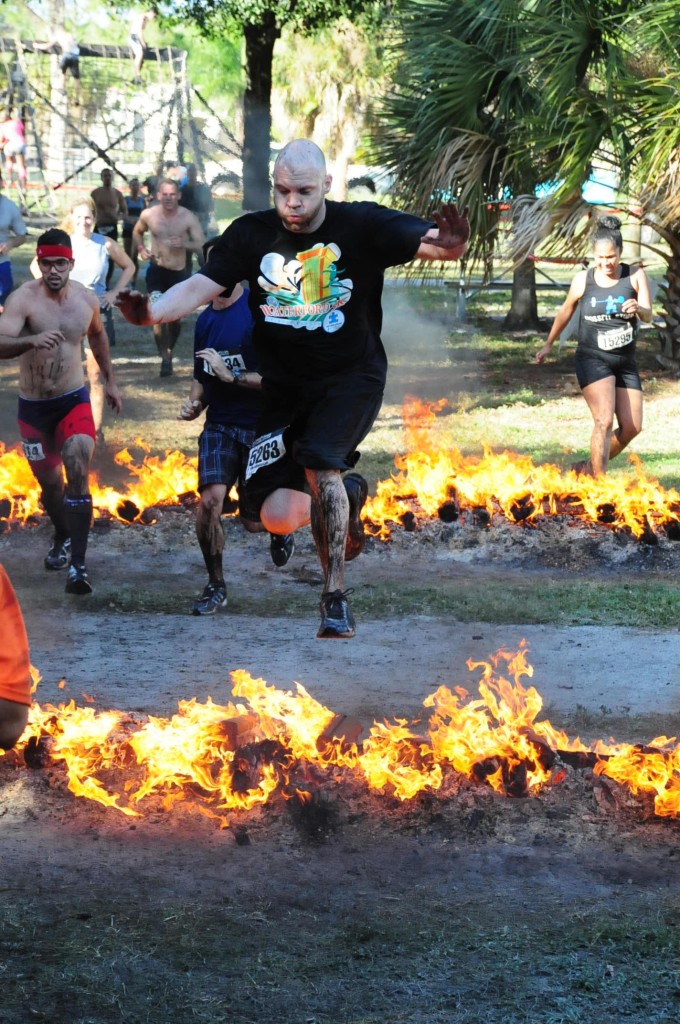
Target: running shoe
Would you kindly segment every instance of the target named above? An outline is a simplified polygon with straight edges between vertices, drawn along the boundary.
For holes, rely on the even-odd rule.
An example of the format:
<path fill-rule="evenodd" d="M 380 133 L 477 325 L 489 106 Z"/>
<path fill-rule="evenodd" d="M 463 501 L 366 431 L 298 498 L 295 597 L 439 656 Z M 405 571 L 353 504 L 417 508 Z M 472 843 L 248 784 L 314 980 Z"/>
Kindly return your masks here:
<path fill-rule="evenodd" d="M 165 358 L 161 360 L 160 377 L 168 377 L 173 375 L 173 365 L 172 358 Z"/>
<path fill-rule="evenodd" d="M 364 526 L 360 516 L 368 495 L 368 486 L 366 480 L 359 474 L 355 472 L 344 475 L 343 482 L 349 501 L 349 523 L 345 554 L 345 561 L 350 561 L 357 557 L 363 551 L 365 543 L 365 535 Z"/>
<path fill-rule="evenodd" d="M 295 552 L 295 539 L 293 533 L 285 535 L 270 534 L 270 552 L 272 561 L 276 567 L 284 567 Z"/>
<path fill-rule="evenodd" d="M 72 563 L 69 567 L 68 576 L 65 588 L 66 593 L 78 595 L 86 595 L 92 593 L 93 589 L 89 579 L 88 574 L 84 565 L 77 565 Z"/>
<path fill-rule="evenodd" d="M 227 598 L 226 587 L 223 585 L 215 585 L 208 583 L 204 589 L 202 595 L 193 602 L 191 615 L 197 616 L 214 615 L 218 608 L 227 606 Z"/>
<path fill-rule="evenodd" d="M 44 560 L 45 568 L 49 570 L 61 570 L 67 566 L 69 559 L 71 545 L 71 541 L 68 537 L 60 539 L 55 535 L 53 539 L 53 543 Z"/>
<path fill-rule="evenodd" d="M 317 638 L 353 638 L 355 634 L 355 622 L 347 600 L 348 595 L 354 592 L 351 588 L 344 592 L 338 590 L 323 593 L 320 604 L 321 616 L 321 622 L 317 634 Z"/>

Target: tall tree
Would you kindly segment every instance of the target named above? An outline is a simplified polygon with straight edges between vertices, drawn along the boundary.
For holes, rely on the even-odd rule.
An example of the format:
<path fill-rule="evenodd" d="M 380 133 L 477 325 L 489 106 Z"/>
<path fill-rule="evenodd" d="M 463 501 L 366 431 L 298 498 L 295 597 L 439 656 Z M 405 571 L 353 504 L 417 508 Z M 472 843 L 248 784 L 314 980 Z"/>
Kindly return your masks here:
<path fill-rule="evenodd" d="M 404 71 L 395 76 L 397 92 L 388 99 L 387 118 L 402 129 L 388 152 L 407 186 L 426 198 L 441 180 L 455 197 L 470 201 L 480 246 L 489 235 L 484 203 L 504 195 L 512 199 L 516 261 L 532 251 L 549 236 L 562 255 L 571 244 L 582 256 L 588 209 L 581 192 L 597 165 L 612 168 L 619 181 L 617 204 L 655 230 L 666 244 L 653 249 L 668 264 L 662 297 L 667 325 L 660 331 L 666 361 L 680 350 L 680 79 L 677 70 L 678 0 L 608 0 L 597 5 L 588 0 L 499 0 L 473 5 L 446 0 L 405 0 L 397 43 Z M 536 200 L 536 185 L 553 183 L 545 198 Z"/>
<path fill-rule="evenodd" d="M 303 34 L 314 31 L 342 16 L 352 18 L 376 8 L 379 0 L 262 0 L 170 0 L 170 12 L 179 20 L 190 18 L 208 35 L 218 34 L 236 23 L 240 25 L 244 35 L 246 82 L 244 97 L 243 194 L 243 209 L 256 209 L 268 206 L 270 201 L 269 163 L 270 159 L 272 71 L 275 46 L 284 25 Z"/>

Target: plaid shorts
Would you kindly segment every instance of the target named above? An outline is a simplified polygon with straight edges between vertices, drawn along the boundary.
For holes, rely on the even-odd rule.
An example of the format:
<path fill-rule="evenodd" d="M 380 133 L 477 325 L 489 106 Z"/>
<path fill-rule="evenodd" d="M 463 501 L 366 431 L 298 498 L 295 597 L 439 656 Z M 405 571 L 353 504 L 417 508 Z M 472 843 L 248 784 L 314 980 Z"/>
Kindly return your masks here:
<path fill-rule="evenodd" d="M 199 492 L 211 484 L 221 484 L 226 486 L 228 493 L 235 484 L 239 493 L 239 512 L 242 518 L 255 522 L 259 521 L 259 513 L 250 508 L 244 498 L 244 485 L 245 473 L 251 446 L 255 437 L 255 431 L 235 426 L 228 426 L 212 423 L 206 423 L 199 439 L 198 474 L 198 486 Z"/>

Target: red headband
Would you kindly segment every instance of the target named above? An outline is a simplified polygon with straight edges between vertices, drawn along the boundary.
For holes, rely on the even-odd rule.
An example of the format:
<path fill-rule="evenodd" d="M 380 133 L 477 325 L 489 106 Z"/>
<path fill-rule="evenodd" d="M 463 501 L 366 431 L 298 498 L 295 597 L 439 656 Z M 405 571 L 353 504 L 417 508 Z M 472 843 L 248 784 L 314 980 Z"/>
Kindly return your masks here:
<path fill-rule="evenodd" d="M 42 244 L 37 247 L 36 253 L 38 258 L 62 258 L 73 259 L 73 254 L 72 250 L 70 247 L 63 245 L 48 245 Z"/>

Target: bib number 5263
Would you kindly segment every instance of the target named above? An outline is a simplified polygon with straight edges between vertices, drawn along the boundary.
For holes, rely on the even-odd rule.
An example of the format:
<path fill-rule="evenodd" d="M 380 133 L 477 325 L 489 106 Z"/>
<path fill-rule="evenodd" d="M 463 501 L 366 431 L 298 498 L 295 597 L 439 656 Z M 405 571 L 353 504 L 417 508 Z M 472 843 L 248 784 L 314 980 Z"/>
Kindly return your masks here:
<path fill-rule="evenodd" d="M 286 451 L 283 439 L 283 431 L 275 431 L 256 439 L 251 448 L 245 476 L 247 482 L 258 470 L 275 463 L 284 457 Z"/>

